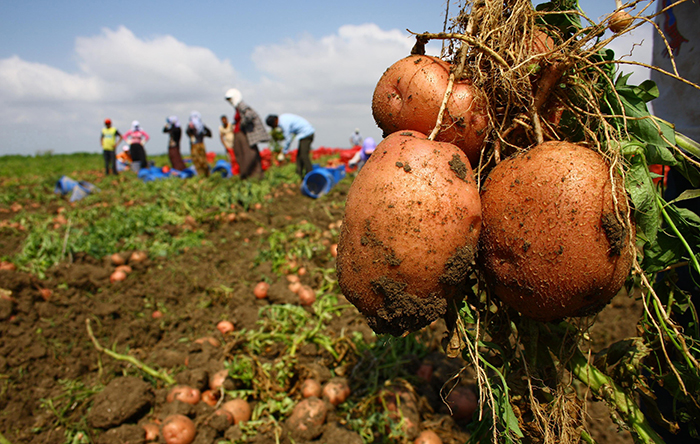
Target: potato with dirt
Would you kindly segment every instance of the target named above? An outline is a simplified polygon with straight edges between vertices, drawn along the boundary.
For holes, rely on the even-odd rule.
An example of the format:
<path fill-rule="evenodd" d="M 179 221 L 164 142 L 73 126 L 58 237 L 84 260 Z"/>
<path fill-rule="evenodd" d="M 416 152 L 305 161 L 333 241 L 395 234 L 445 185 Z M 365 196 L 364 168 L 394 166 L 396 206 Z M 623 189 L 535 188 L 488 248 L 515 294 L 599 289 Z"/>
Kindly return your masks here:
<path fill-rule="evenodd" d="M 428 135 L 435 127 L 443 99 L 448 86 L 451 65 L 436 57 L 421 55 L 411 55 L 398 61 L 388 68 L 377 83 L 372 100 L 372 112 L 378 126 L 387 134 L 402 130 L 414 130 Z M 469 81 L 455 81 L 451 95 L 447 102 L 440 129 L 435 140 L 452 143 L 464 151 L 472 166 L 478 163 L 488 124 L 488 114 L 485 107 L 486 103 L 480 90 Z"/>
<path fill-rule="evenodd" d="M 598 152 L 576 144 L 551 141 L 500 162 L 490 173 L 481 190 L 483 221 L 480 243 L 479 260 L 490 286 L 501 300 L 526 316 L 539 321 L 553 321 L 564 317 L 588 315 L 602 308 L 620 290 L 630 271 L 635 253 L 633 242 L 635 231 L 629 217 L 629 204 L 622 179 Z"/>
<path fill-rule="evenodd" d="M 392 134 L 380 143 L 353 183 L 348 193 L 345 216 L 341 229 L 336 266 L 340 287 L 344 294 L 365 316 L 375 332 L 397 335 L 420 329 L 446 313 L 448 302 L 460 293 L 470 270 L 476 251 L 481 224 L 480 199 L 468 160 L 462 151 L 454 145 L 428 140 L 425 135 L 415 131 L 405 131 Z"/>

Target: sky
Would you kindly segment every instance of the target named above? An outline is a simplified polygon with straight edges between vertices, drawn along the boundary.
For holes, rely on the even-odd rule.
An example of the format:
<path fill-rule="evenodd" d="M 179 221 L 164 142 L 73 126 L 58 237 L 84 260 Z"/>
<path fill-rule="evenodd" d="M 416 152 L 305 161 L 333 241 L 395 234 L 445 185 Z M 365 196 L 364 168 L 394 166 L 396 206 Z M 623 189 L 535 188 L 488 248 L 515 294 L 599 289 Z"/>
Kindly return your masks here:
<path fill-rule="evenodd" d="M 90 0 L 29 0 L 4 3 L 0 20 L 0 155 L 14 154 L 33 155 L 39 153 L 100 152 L 99 135 L 106 117 L 124 134 L 134 119 L 152 136 L 146 148 L 151 155 L 166 152 L 167 136 L 161 132 L 167 116 L 176 115 L 185 122 L 191 111 L 197 110 L 216 136 L 206 141 L 208 150 L 223 152 L 217 133 L 221 114 L 232 116 L 232 107 L 222 98 L 227 88 L 239 88 L 246 102 L 261 115 L 291 113 L 305 117 L 316 129 L 314 147 L 349 147 L 349 137 L 355 128 L 379 141 L 381 134 L 371 115 L 371 97 L 377 81 L 386 68 L 409 53 L 415 40 L 408 32 L 442 31 L 447 0 L 355 0 L 351 3 L 314 0 L 250 2 L 234 1 L 133 1 L 109 2 Z M 634 46 L 633 59 L 649 63 L 651 59 L 651 27 L 646 26 L 613 43 L 617 55 L 630 52 Z M 580 0 L 580 6 L 592 19 L 599 19 L 613 10 L 615 1 Z M 641 71 L 632 80 L 639 83 L 649 75 Z M 428 54 L 439 55 L 439 45 L 429 46 Z M 458 11 L 458 2 L 451 1 L 450 16 Z"/>

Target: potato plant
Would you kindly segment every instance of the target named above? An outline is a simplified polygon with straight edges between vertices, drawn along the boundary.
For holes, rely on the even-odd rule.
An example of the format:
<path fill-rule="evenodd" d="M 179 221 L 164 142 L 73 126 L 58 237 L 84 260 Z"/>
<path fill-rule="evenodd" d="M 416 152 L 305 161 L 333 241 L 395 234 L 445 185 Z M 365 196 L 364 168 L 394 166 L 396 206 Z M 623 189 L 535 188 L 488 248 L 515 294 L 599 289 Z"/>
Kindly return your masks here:
<path fill-rule="evenodd" d="M 425 131 L 429 140 L 440 140 L 443 122 L 454 124 L 451 97 L 465 81 L 477 91 L 482 115 L 484 141 L 476 155 L 469 155 L 481 195 L 483 225 L 476 259 L 459 277 L 468 286 L 449 299 L 444 314 L 449 330 L 444 346 L 448 356 L 462 356 L 470 362 L 478 380 L 479 410 L 472 428 L 471 442 L 592 442 L 581 411 L 586 393 L 576 388 L 579 383 L 607 402 L 613 418 L 639 442 L 662 442 L 658 427 L 674 432 L 683 426 L 695 435 L 699 415 L 697 391 L 700 376 L 698 316 L 689 294 L 675 284 L 678 272 L 700 273 L 697 251 L 700 239 L 700 217 L 677 204 L 698 194 L 693 190 L 668 203 L 664 198 L 664 186 L 648 168 L 655 163 L 678 170 L 695 188 L 700 184 L 700 145 L 675 131 L 671 123 L 650 115 L 646 103 L 659 95 L 654 82 L 630 85 L 613 52 L 605 47 L 611 40 L 654 18 L 650 15 L 631 16 L 621 8 L 600 22 L 589 19 L 572 0 L 554 0 L 534 6 L 528 0 L 503 2 L 466 1 L 456 18 L 441 32 L 417 34 L 412 55 L 388 69 L 376 86 L 373 109 L 378 126 L 386 131 Z M 413 276 L 403 264 L 428 258 L 411 237 L 413 232 L 440 231 L 417 209 L 401 217 L 416 224 L 412 232 L 392 228 L 375 243 L 369 223 L 344 223 L 344 239 L 360 239 L 349 248 L 341 240 L 337 254 L 342 289 L 378 332 L 403 333 L 413 310 L 421 312 L 422 300 L 396 311 L 381 284 L 394 276 Z M 584 339 L 596 316 L 614 295 L 640 298 L 645 308 L 641 319 L 629 319 L 640 335 L 595 350 Z M 397 184 L 391 195 L 406 197 L 422 194 L 424 188 L 419 179 L 396 183 L 387 172 L 395 165 L 375 155 L 366 163 L 375 173 L 373 180 Z M 376 206 L 349 198 L 362 186 L 361 174 L 351 190 L 346 209 L 346 222 L 352 222 L 356 216 L 394 221 L 394 205 Z M 371 248 L 401 245 L 416 254 L 393 262 L 372 256 Z M 655 387 L 665 387 L 674 401 L 674 410 L 661 419 L 652 398 Z M 429 40 L 444 41 L 443 61 L 424 55 Z M 461 244 L 461 234 L 443 240 L 453 255 Z M 361 280 L 364 273 L 371 277 L 364 290 L 344 283 Z M 418 291 L 422 284 L 406 280 L 401 292 Z M 450 67 L 439 77 L 425 67 L 444 64 Z M 382 311 L 394 313 L 380 324 L 374 318 Z M 652 413 L 641 413 L 640 396 Z M 615 33 L 610 38 L 603 34 L 608 26 Z M 365 256 L 364 266 L 351 266 Z M 426 280 L 436 274 L 426 269 Z M 365 192 L 365 201 L 375 197 Z M 461 126 L 469 129 L 469 118 Z"/>

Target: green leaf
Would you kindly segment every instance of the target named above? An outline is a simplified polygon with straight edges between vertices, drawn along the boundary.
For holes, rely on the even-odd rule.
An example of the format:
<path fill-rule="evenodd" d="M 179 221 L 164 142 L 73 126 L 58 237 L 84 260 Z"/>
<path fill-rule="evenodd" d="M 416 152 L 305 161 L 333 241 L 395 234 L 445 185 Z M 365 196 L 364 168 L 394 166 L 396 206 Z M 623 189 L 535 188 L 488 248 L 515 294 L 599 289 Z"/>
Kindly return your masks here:
<path fill-rule="evenodd" d="M 562 38 L 567 39 L 582 28 L 579 14 L 567 13 L 560 14 L 547 14 L 538 16 L 538 21 L 542 24 L 558 28 L 562 34 Z M 578 0 L 553 0 L 548 2 L 540 4 L 536 6 L 536 11 L 559 12 L 579 10 Z"/>
<path fill-rule="evenodd" d="M 690 190 L 686 190 L 682 192 L 679 196 L 670 202 L 668 203 L 670 204 L 699 197 L 700 197 L 700 189 L 694 189 Z"/>
<path fill-rule="evenodd" d="M 649 144 L 645 148 L 645 156 L 648 164 L 657 164 L 673 166 L 677 165 L 678 162 L 673 153 L 670 149 L 665 146 L 661 146 Z"/>
<path fill-rule="evenodd" d="M 652 100 L 658 98 L 659 94 L 658 88 L 655 82 L 650 80 L 646 80 L 636 88 L 637 96 L 646 102 L 648 102 Z"/>
<path fill-rule="evenodd" d="M 647 81 L 638 86 L 627 85 L 628 75 L 619 75 L 615 85 L 619 98 L 610 95 L 608 99 L 616 112 L 621 112 L 620 105 L 621 103 L 627 117 L 626 123 L 628 131 L 632 136 L 645 143 L 660 147 L 671 147 L 676 144 L 675 139 L 675 129 L 667 123 L 652 118 L 645 103 L 656 94 L 658 95 L 658 90 Z"/>
<path fill-rule="evenodd" d="M 631 164 L 626 176 L 626 187 L 629 193 L 635 208 L 635 218 L 638 228 L 637 233 L 643 237 L 646 241 L 653 244 L 656 240 L 659 227 L 661 223 L 660 209 L 656 197 L 656 190 L 654 185 L 646 162 L 643 157 L 638 155 L 631 158 Z"/>

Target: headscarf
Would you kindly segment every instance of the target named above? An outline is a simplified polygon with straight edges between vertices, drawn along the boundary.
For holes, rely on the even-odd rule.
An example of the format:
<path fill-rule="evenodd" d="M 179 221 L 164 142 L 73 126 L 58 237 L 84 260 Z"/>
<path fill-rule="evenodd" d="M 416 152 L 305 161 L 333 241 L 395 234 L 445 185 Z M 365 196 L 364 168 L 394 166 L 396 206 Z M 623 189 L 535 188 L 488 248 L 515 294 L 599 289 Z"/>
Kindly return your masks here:
<path fill-rule="evenodd" d="M 226 91 L 225 98 L 230 101 L 234 108 L 238 106 L 242 100 L 242 96 L 240 91 L 234 88 L 230 88 L 227 92 Z"/>
<path fill-rule="evenodd" d="M 166 122 L 170 124 L 174 127 L 176 128 L 180 127 L 180 125 L 179 120 L 177 116 L 174 115 L 167 118 L 166 117 Z"/>
<path fill-rule="evenodd" d="M 203 132 L 204 130 L 204 125 L 201 120 L 201 114 L 197 111 L 192 111 L 189 118 L 189 122 L 195 129 L 198 134 Z"/>
<path fill-rule="evenodd" d="M 371 155 L 376 148 L 376 143 L 372 137 L 368 137 L 364 139 L 363 145 L 361 151 L 361 158 L 366 161 Z"/>
<path fill-rule="evenodd" d="M 137 131 L 140 129 L 140 125 L 139 121 L 135 120 L 131 122 L 131 131 Z"/>

